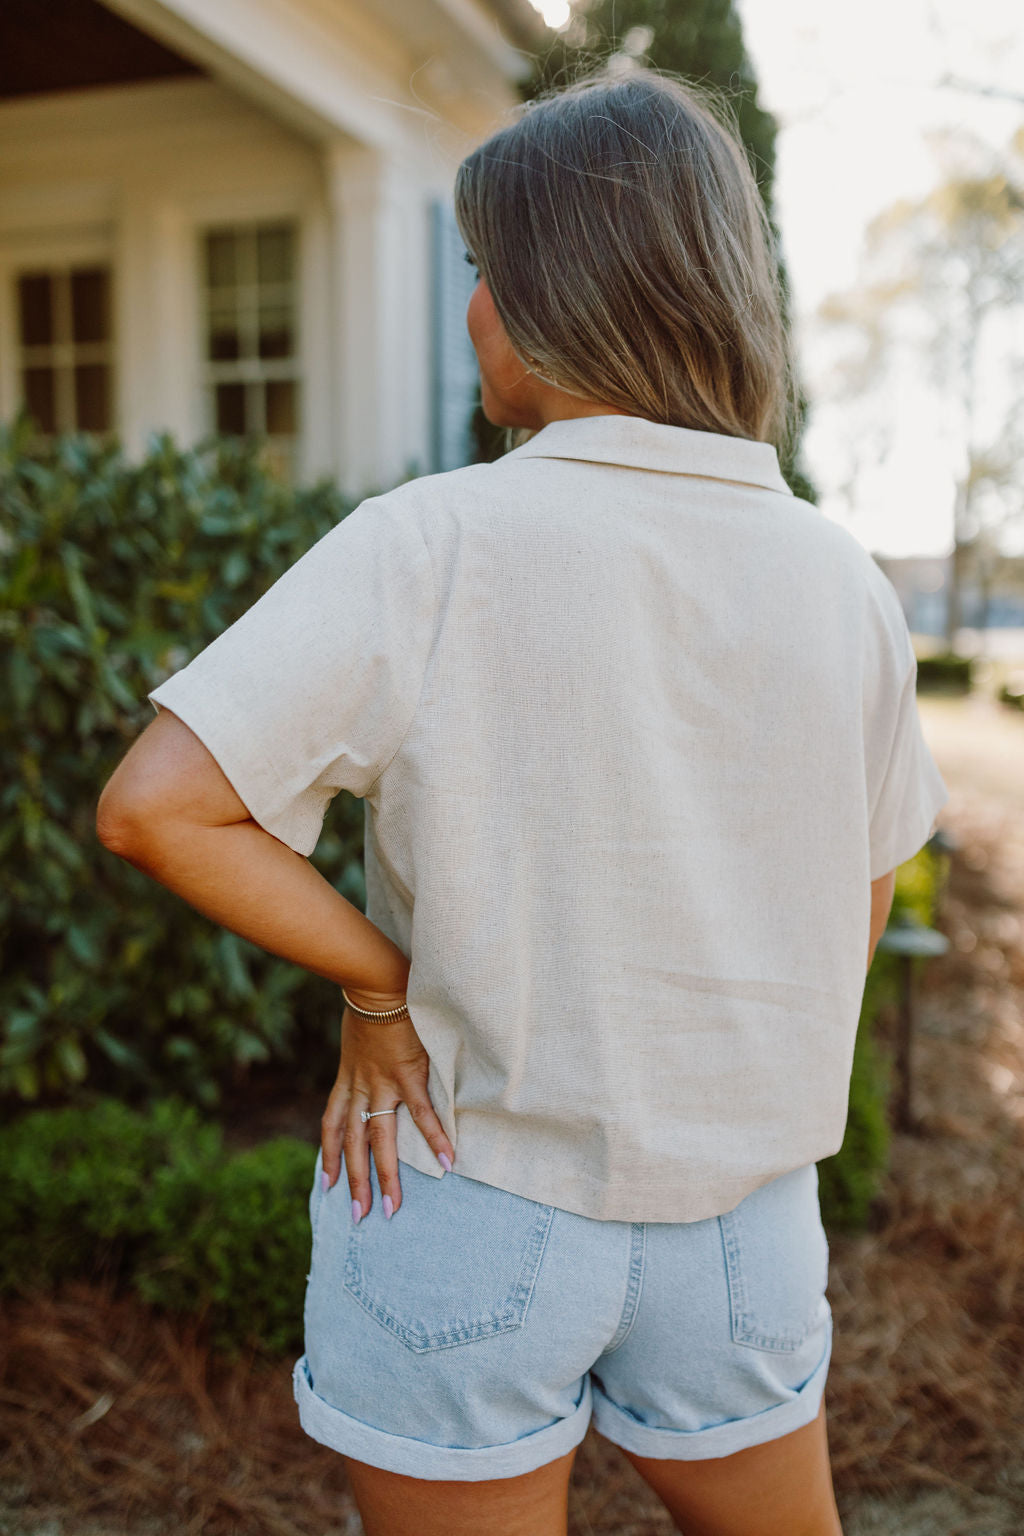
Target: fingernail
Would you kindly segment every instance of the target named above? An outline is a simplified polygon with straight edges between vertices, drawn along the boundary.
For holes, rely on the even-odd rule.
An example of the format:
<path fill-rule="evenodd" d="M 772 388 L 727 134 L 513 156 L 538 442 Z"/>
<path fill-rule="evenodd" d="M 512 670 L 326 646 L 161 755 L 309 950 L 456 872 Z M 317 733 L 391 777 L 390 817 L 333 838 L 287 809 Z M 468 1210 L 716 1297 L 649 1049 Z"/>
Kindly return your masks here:
<path fill-rule="evenodd" d="M 358 1224 L 362 1215 L 362 1209 L 359 1201 L 353 1198 L 352 1205 L 352 1218 L 354 1224 Z"/>
<path fill-rule="evenodd" d="M 438 1160 L 446 1172 L 451 1172 L 453 1167 L 451 1160 L 447 1154 L 442 1152 L 438 1154 Z"/>
<path fill-rule="evenodd" d="M 388 1219 L 392 1218 L 394 1208 L 392 1200 L 389 1195 L 384 1195 L 382 1199 L 382 1206 L 385 1217 Z"/>
<path fill-rule="evenodd" d="M 325 1193 L 330 1187 L 330 1176 L 326 1171 L 322 1171 L 322 1188 Z"/>

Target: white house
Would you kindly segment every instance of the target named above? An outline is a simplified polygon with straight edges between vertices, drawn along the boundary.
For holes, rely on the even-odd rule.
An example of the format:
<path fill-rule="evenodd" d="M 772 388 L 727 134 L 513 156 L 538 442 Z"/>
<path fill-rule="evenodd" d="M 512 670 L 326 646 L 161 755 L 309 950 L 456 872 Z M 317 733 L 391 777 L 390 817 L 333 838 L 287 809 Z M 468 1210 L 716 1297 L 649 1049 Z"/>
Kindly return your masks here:
<path fill-rule="evenodd" d="M 4 0 L 0 10 L 0 417 L 8 420 L 25 400 L 43 430 L 116 431 L 132 453 L 158 428 L 190 443 L 210 431 L 264 434 L 301 480 L 331 473 L 352 496 L 387 487 L 407 475 L 454 467 L 469 457 L 467 425 L 479 384 L 463 318 L 473 278 L 451 215 L 451 189 L 457 161 L 498 125 L 549 34 L 530 0 L 99 0 Z"/>

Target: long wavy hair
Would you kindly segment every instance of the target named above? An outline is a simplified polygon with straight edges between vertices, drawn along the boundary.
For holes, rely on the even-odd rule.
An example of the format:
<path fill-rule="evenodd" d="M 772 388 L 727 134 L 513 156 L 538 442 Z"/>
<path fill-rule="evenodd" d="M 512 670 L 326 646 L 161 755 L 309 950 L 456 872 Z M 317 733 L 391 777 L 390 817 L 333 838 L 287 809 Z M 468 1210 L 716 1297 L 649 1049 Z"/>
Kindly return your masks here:
<path fill-rule="evenodd" d="M 468 154 L 457 170 L 454 197 L 459 233 L 485 281 L 516 354 L 540 377 L 572 395 L 609 404 L 652 421 L 773 443 L 784 455 L 796 429 L 797 398 L 791 345 L 784 321 L 783 290 L 772 228 L 727 97 L 678 75 L 638 67 L 623 76 L 595 70 L 516 109 L 517 117 Z"/>

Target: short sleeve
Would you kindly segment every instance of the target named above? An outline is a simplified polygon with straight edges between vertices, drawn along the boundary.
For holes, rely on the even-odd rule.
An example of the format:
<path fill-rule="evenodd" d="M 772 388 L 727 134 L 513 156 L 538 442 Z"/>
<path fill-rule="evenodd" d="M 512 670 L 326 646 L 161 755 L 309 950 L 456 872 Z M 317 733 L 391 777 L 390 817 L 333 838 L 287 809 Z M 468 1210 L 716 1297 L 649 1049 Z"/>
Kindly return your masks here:
<path fill-rule="evenodd" d="M 164 706 L 181 718 L 211 752 L 256 823 L 305 856 L 315 849 L 328 803 L 341 788 L 364 798 L 397 752 L 416 713 L 431 643 L 435 603 L 430 555 L 408 498 L 391 493 L 362 502 L 290 567 L 257 602 L 183 668 L 147 694 L 156 709 Z"/>
<path fill-rule="evenodd" d="M 933 832 L 937 815 L 950 795 L 923 736 L 916 698 L 917 663 L 904 621 L 905 650 L 904 675 L 896 706 L 895 721 L 882 781 L 875 787 L 869 830 L 870 879 L 874 881 L 911 858 L 927 841 Z"/>

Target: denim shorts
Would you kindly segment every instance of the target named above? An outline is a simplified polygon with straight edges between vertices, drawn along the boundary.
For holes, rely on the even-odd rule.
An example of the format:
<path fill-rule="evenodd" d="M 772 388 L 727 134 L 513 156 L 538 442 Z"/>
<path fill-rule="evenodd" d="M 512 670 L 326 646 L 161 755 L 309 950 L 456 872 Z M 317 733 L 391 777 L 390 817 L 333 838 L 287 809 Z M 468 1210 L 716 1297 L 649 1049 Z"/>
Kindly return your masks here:
<path fill-rule="evenodd" d="M 313 1439 L 363 1463 L 422 1479 L 470 1481 L 521 1475 L 566 1454 L 583 1439 L 590 1419 L 605 1438 L 642 1457 L 689 1460 L 721 1457 L 789 1433 L 815 1420 L 831 1356 L 832 1318 L 827 1298 L 828 1246 L 820 1215 L 816 1164 L 808 1164 L 764 1184 L 726 1214 L 686 1224 L 592 1220 L 452 1172 L 435 1179 L 401 1162 L 402 1205 L 390 1221 L 382 1214 L 379 1182 L 371 1160 L 372 1209 L 354 1226 L 345 1170 L 329 1193 L 321 1190 L 319 1154 L 310 1201 L 312 1256 L 305 1303 L 305 1352 L 294 1368 L 294 1388 L 302 1427 Z"/>

